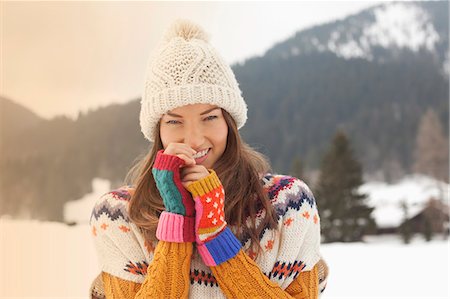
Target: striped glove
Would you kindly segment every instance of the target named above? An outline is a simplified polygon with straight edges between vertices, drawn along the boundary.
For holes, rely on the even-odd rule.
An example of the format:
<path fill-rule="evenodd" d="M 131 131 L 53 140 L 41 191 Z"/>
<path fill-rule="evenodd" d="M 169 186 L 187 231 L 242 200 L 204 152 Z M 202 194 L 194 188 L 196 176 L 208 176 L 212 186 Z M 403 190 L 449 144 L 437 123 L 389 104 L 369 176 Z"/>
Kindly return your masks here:
<path fill-rule="evenodd" d="M 177 156 L 164 154 L 164 150 L 159 150 L 152 169 L 152 173 L 166 209 L 160 216 L 156 233 L 157 238 L 164 241 L 181 243 L 182 242 L 195 242 L 195 237 L 194 231 L 195 223 L 195 204 L 189 192 L 183 187 L 180 176 L 180 167 L 184 165 L 185 161 Z"/>
<path fill-rule="evenodd" d="M 194 198 L 196 215 L 195 218 L 195 232 L 198 251 L 206 265 L 211 266 L 216 266 L 234 257 L 239 251 L 241 247 L 241 243 L 227 226 L 224 213 L 224 204 L 225 196 L 223 187 L 214 170 L 209 169 L 210 175 L 190 184 L 187 188 Z"/>

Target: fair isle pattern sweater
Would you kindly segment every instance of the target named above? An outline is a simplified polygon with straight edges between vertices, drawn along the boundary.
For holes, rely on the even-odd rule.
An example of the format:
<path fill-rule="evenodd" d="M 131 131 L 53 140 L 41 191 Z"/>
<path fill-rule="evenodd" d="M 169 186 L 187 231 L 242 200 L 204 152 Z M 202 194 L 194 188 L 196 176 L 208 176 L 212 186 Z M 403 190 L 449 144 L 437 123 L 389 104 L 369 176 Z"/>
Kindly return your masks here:
<path fill-rule="evenodd" d="M 301 180 L 287 176 L 266 174 L 263 178 L 264 189 L 268 192 L 270 200 L 278 215 L 278 226 L 276 230 L 265 229 L 260 236 L 260 243 L 263 249 L 262 253 L 255 261 L 264 275 L 284 289 L 303 271 L 310 271 L 320 259 L 320 220 L 315 200 L 308 186 Z M 132 189 L 124 187 L 105 194 L 98 199 L 92 212 L 90 223 L 101 270 L 119 278 L 137 283 L 142 283 L 147 273 L 147 269 L 153 258 L 153 254 L 157 243 L 149 244 L 145 242 L 139 228 L 131 222 L 128 216 L 127 208 L 131 195 Z M 195 247 L 190 266 L 190 280 L 189 297 L 196 298 L 225 298 L 210 268 L 204 264 Z M 255 253 L 249 249 L 250 243 L 249 237 L 244 236 L 241 240 L 244 252 L 254 259 Z M 256 221 L 258 225 L 265 211 L 258 213 Z M 325 286 L 318 285 L 321 293 Z"/>

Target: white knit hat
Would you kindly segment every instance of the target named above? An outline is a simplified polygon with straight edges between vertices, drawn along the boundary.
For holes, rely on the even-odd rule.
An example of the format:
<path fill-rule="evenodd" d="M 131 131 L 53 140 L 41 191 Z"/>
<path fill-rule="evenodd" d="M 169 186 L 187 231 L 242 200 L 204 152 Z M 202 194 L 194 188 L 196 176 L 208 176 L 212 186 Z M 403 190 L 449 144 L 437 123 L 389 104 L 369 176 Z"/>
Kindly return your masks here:
<path fill-rule="evenodd" d="M 178 20 L 169 29 L 163 41 L 150 59 L 148 64 L 144 90 L 141 101 L 140 122 L 141 130 L 148 141 L 154 141 L 154 129 L 162 115 L 173 109 L 189 104 L 205 103 L 219 106 L 228 112 L 234 119 L 239 130 L 244 125 L 247 119 L 247 106 L 241 95 L 241 91 L 230 67 L 221 57 L 217 51 L 208 43 L 209 37 L 198 25 L 186 20 Z"/>

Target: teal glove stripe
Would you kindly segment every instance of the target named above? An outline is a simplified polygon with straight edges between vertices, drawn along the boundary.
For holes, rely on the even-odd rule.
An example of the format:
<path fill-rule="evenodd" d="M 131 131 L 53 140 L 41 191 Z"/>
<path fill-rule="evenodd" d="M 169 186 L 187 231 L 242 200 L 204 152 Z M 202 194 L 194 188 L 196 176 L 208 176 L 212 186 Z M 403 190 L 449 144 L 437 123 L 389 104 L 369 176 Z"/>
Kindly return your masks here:
<path fill-rule="evenodd" d="M 159 170 L 153 167 L 152 172 L 158 189 L 160 193 L 167 211 L 173 213 L 181 215 L 186 215 L 186 211 L 182 200 L 182 196 L 174 183 L 173 175 L 173 171 L 165 170 Z"/>

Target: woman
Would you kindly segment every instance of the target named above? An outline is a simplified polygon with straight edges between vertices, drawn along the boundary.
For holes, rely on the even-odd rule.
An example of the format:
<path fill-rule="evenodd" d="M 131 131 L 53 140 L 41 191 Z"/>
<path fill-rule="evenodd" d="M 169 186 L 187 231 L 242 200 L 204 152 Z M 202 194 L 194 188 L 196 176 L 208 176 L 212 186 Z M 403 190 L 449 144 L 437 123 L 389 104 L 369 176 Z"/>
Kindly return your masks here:
<path fill-rule="evenodd" d="M 97 201 L 91 216 L 91 227 L 102 271 L 90 292 L 109 298 L 316 298 L 326 285 L 327 267 L 320 257 L 320 228 L 318 211 L 313 195 L 305 183 L 296 178 L 268 173 L 270 167 L 264 156 L 253 150 L 241 140 L 238 130 L 244 125 L 247 118 L 247 109 L 232 70 L 208 42 L 208 37 L 200 27 L 188 21 L 180 20 L 173 25 L 149 63 L 144 92 L 141 103 L 140 122 L 142 133 L 153 145 L 147 156 L 130 172 L 133 184 L 107 193 Z"/>

